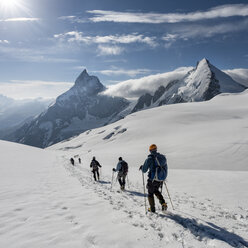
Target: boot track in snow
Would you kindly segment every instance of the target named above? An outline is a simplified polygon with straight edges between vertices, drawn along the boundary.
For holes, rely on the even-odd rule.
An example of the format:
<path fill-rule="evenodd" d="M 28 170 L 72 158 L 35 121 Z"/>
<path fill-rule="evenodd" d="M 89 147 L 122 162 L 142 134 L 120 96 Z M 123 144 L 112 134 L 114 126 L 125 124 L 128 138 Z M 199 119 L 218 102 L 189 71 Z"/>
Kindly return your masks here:
<path fill-rule="evenodd" d="M 100 180 L 95 182 L 88 168 L 84 168 L 80 165 L 72 166 L 63 159 L 64 168 L 74 177 L 78 179 L 83 188 L 84 188 L 95 196 L 105 200 L 107 205 L 108 204 L 112 205 L 114 211 L 121 211 L 127 216 L 123 221 L 135 227 L 144 229 L 150 233 L 154 233 L 158 240 L 162 241 L 163 245 L 170 243 L 170 239 L 179 243 L 184 247 L 188 241 L 194 239 L 196 244 L 200 242 L 203 247 L 209 246 L 218 247 L 222 246 L 223 244 L 228 245 L 231 247 L 248 247 L 248 242 L 242 237 L 217 225 L 219 219 L 225 218 L 233 222 L 232 226 L 236 229 L 241 226 L 248 231 L 248 225 L 246 224 L 248 216 L 243 220 L 242 216 L 238 221 L 236 215 L 232 213 L 223 211 L 223 209 L 219 206 L 214 206 L 209 199 L 207 203 L 199 202 L 194 197 L 181 194 L 174 195 L 173 200 L 176 210 L 174 211 L 163 212 L 159 209 L 157 209 L 157 213 L 148 213 L 147 216 L 144 212 L 144 194 L 141 193 L 142 189 L 137 189 L 130 181 L 129 184 L 130 188 L 122 192 L 118 192 L 113 189 L 117 186 L 113 182 L 113 188 L 111 191 L 111 175 L 108 177 L 100 175 Z M 180 210 L 180 205 L 185 204 L 190 205 L 190 208 L 201 210 L 203 216 L 197 217 Z M 205 214 L 206 210 L 211 210 L 211 214 L 216 214 L 211 216 Z M 208 219 L 208 221 L 203 220 L 204 216 Z M 198 245 L 189 247 L 200 247 Z M 157 208 L 161 208 L 157 203 Z M 215 223 L 210 222 L 215 219 Z M 168 196 L 166 201 L 169 202 Z M 169 210 L 171 207 L 169 204 Z"/>

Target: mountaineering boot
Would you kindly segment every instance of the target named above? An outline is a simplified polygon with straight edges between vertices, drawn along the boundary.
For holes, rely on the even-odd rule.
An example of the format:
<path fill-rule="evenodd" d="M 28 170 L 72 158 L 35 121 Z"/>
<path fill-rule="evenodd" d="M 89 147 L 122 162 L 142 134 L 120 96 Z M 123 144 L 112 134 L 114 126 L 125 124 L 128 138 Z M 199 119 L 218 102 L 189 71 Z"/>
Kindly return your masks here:
<path fill-rule="evenodd" d="M 164 202 L 162 205 L 162 211 L 166 211 L 168 207 L 167 205 L 168 204 Z"/>
<path fill-rule="evenodd" d="M 121 187 L 121 190 L 125 190 L 125 186 L 123 184 Z"/>
<path fill-rule="evenodd" d="M 154 207 L 154 210 L 153 208 L 152 210 L 150 206 L 148 209 L 148 213 L 149 212 L 155 213 L 156 212 Z"/>
<path fill-rule="evenodd" d="M 151 212 L 155 212 L 155 206 L 154 197 L 148 197 L 148 201 L 150 206 L 150 208 L 148 208 L 148 211 Z"/>

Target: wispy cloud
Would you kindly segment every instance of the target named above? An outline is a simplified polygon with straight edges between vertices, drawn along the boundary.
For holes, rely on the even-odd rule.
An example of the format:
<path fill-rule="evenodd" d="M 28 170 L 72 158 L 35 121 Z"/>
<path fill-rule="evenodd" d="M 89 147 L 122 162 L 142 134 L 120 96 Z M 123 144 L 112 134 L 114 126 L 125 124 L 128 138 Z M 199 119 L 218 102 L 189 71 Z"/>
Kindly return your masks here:
<path fill-rule="evenodd" d="M 99 56 L 110 55 L 117 55 L 121 54 L 124 50 L 124 48 L 117 46 L 113 46 L 99 45 L 98 48 L 97 47 L 99 53 L 98 54 Z"/>
<path fill-rule="evenodd" d="M 135 69 L 131 70 L 123 69 L 119 69 L 115 68 L 117 69 L 102 70 L 98 71 L 92 71 L 95 72 L 100 73 L 104 75 L 111 76 L 128 75 L 126 76 L 134 77 L 138 75 L 142 75 L 147 74 L 152 72 L 154 70 L 146 69 Z"/>
<path fill-rule="evenodd" d="M 32 48 L 21 48 L 17 46 L 16 47 L 12 46 L 12 47 L 4 45 L 8 43 L 1 43 L 0 41 L 0 61 L 12 60 L 19 61 L 29 62 L 42 63 L 70 63 L 79 62 L 75 59 L 66 58 L 62 57 L 59 57 L 58 54 L 60 54 L 62 48 L 52 46 L 50 47 L 43 47 L 38 49 Z"/>
<path fill-rule="evenodd" d="M 184 25 L 178 26 L 173 28 L 173 32 L 165 34 L 162 38 L 166 43 L 167 45 L 171 45 L 174 42 L 178 40 L 184 40 L 204 38 L 210 38 L 218 35 L 231 34 L 236 32 L 247 31 L 248 21 L 248 19 L 246 19 L 241 21 L 229 23 L 225 23 L 214 25 L 197 25 L 199 24 Z"/>
<path fill-rule="evenodd" d="M 61 94 L 67 90 L 71 87 L 72 87 L 73 83 L 69 82 L 59 82 L 49 81 L 29 80 L 12 80 L 9 82 L 0 82 L 0 92 L 5 95 L 16 99 L 35 98 L 41 97 L 46 98 L 54 98 Z"/>
<path fill-rule="evenodd" d="M 94 10 L 86 11 L 89 13 L 96 16 L 89 18 L 93 22 L 110 22 L 141 23 L 150 23 L 154 24 L 165 23 L 171 23 L 188 22 L 204 20 L 219 18 L 224 18 L 236 16 L 248 16 L 248 4 L 232 4 L 228 5 L 223 5 L 212 8 L 206 11 L 200 11 L 185 13 L 158 13 L 122 12 L 111 11 L 99 10 Z"/>
<path fill-rule="evenodd" d="M 60 20 L 69 21 L 73 23 L 84 23 L 89 22 L 89 20 L 85 18 L 83 18 L 76 16 L 62 16 L 58 18 Z"/>
<path fill-rule="evenodd" d="M 176 34 L 167 34 L 161 38 L 163 39 L 161 40 L 168 41 L 172 41 L 177 39 L 178 35 Z"/>
<path fill-rule="evenodd" d="M 39 21 L 42 19 L 38 18 L 31 18 L 24 17 L 20 18 L 12 18 L 4 19 L 0 19 L 0 22 L 30 22 Z"/>
<path fill-rule="evenodd" d="M 0 40 L 0 44 L 9 44 L 9 41 L 7 40 Z"/>
<path fill-rule="evenodd" d="M 66 40 L 69 42 L 80 42 L 88 44 L 92 43 L 101 44 L 109 44 L 107 43 L 116 44 L 121 44 L 140 43 L 144 43 L 152 47 L 154 47 L 157 45 L 155 40 L 156 38 L 154 37 L 150 37 L 135 33 L 124 35 L 117 35 L 97 36 L 84 36 L 82 32 L 74 31 L 69 32 L 60 34 L 55 34 L 54 37 L 59 39 Z"/>

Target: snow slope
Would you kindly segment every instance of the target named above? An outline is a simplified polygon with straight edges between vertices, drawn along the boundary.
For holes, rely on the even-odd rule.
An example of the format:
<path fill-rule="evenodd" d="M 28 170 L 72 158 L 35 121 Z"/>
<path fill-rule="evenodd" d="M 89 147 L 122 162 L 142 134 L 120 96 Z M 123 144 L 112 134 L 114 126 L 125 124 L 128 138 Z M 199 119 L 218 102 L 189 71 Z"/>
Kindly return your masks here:
<path fill-rule="evenodd" d="M 17 144 L 1 141 L 0 146 L 2 152 L 0 158 L 0 194 L 1 198 L 0 213 L 0 247 L 16 248 L 45 247 L 141 247 L 248 247 L 247 237 L 248 225 L 247 192 L 243 189 L 248 187 L 247 172 L 222 172 L 179 170 L 170 170 L 170 178 L 168 184 L 176 210 L 165 215 L 160 213 L 144 215 L 144 200 L 142 192 L 142 185 L 136 172 L 136 179 L 130 179 L 128 191 L 118 194 L 116 181 L 111 192 L 110 187 L 111 174 L 108 165 L 103 164 L 101 179 L 98 183 L 93 182 L 88 166 L 83 160 L 83 164 L 77 164 L 73 168 L 68 159 L 70 155 L 65 151 L 61 157 L 60 152 L 46 151 Z M 237 209 L 233 210 L 221 197 L 217 203 L 215 199 L 217 187 L 225 187 L 229 195 L 236 204 Z M 239 202 L 240 196 L 244 197 L 244 202 Z"/>
<path fill-rule="evenodd" d="M 84 179 L 87 184 L 82 187 L 82 181 L 75 180 L 71 175 L 74 171 L 66 171 L 63 165 L 68 166 L 65 161 L 62 163 L 57 159 L 55 153 L 12 143 L 1 141 L 0 145 L 2 153 L 0 159 L 0 173 L 1 177 L 0 184 L 1 205 L 0 206 L 0 247 L 26 247 L 120 247 L 126 247 L 140 239 L 145 235 L 145 230 L 141 231 L 131 224 L 123 222 L 126 217 L 126 213 L 119 214 L 119 211 L 113 211 L 113 205 L 108 201 L 104 199 L 104 192 L 96 189 L 97 185 L 91 186 L 92 182 L 88 175 Z M 122 241 L 123 235 L 122 230 L 130 237 L 130 240 Z M 146 244 L 145 240 L 140 242 L 141 246 Z M 153 242 L 148 240 L 148 244 Z"/>
<path fill-rule="evenodd" d="M 166 153 L 171 168 L 190 169 L 204 169 L 246 171 L 248 170 L 248 158 L 247 154 L 248 138 L 248 113 L 247 109 L 248 101 L 248 90 L 238 94 L 221 94 L 209 101 L 204 102 L 179 104 L 169 105 L 138 112 L 127 116 L 124 119 L 110 125 L 88 131 L 69 141 L 58 143 L 50 148 L 83 155 L 88 161 L 95 155 L 106 164 L 115 164 L 117 157 L 122 156 L 128 160 L 133 166 L 137 166 L 143 163 L 150 144 L 156 143 L 160 151 Z"/>

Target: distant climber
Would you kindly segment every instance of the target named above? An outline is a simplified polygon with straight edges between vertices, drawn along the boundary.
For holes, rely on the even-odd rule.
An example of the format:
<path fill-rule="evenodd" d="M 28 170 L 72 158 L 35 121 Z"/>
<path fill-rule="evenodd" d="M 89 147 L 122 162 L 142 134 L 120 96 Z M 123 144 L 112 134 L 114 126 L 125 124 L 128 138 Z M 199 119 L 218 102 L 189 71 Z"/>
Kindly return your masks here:
<path fill-rule="evenodd" d="M 94 156 L 91 162 L 90 167 L 92 168 L 92 172 L 94 177 L 94 180 L 97 181 L 97 178 L 99 182 L 99 176 L 100 178 L 99 173 L 99 166 L 100 168 L 102 167 L 96 159 Z"/>
<path fill-rule="evenodd" d="M 81 164 L 81 158 L 80 157 L 78 158 L 79 164 Z"/>
<path fill-rule="evenodd" d="M 162 211 L 168 210 L 167 209 L 167 204 L 164 199 L 159 189 L 163 185 L 163 181 L 166 179 L 167 175 L 167 164 L 166 157 L 163 155 L 157 152 L 157 146 L 153 143 L 149 148 L 150 153 L 142 166 L 140 166 L 140 171 L 141 169 L 143 173 L 146 173 L 149 169 L 148 175 L 147 186 L 146 186 L 148 190 L 148 200 L 150 207 L 147 211 L 154 212 L 155 212 L 155 208 L 154 193 L 159 200 L 159 201 L 162 207 Z"/>
<path fill-rule="evenodd" d="M 74 166 L 75 161 L 73 160 L 75 159 L 71 158 L 70 161 L 73 166 Z"/>
<path fill-rule="evenodd" d="M 121 190 L 125 190 L 125 181 L 128 171 L 128 166 L 127 162 L 122 159 L 122 157 L 119 157 L 119 161 L 116 167 L 116 170 L 114 167 L 113 170 L 114 172 L 118 172 L 118 173 L 117 177 L 120 185 Z"/>

